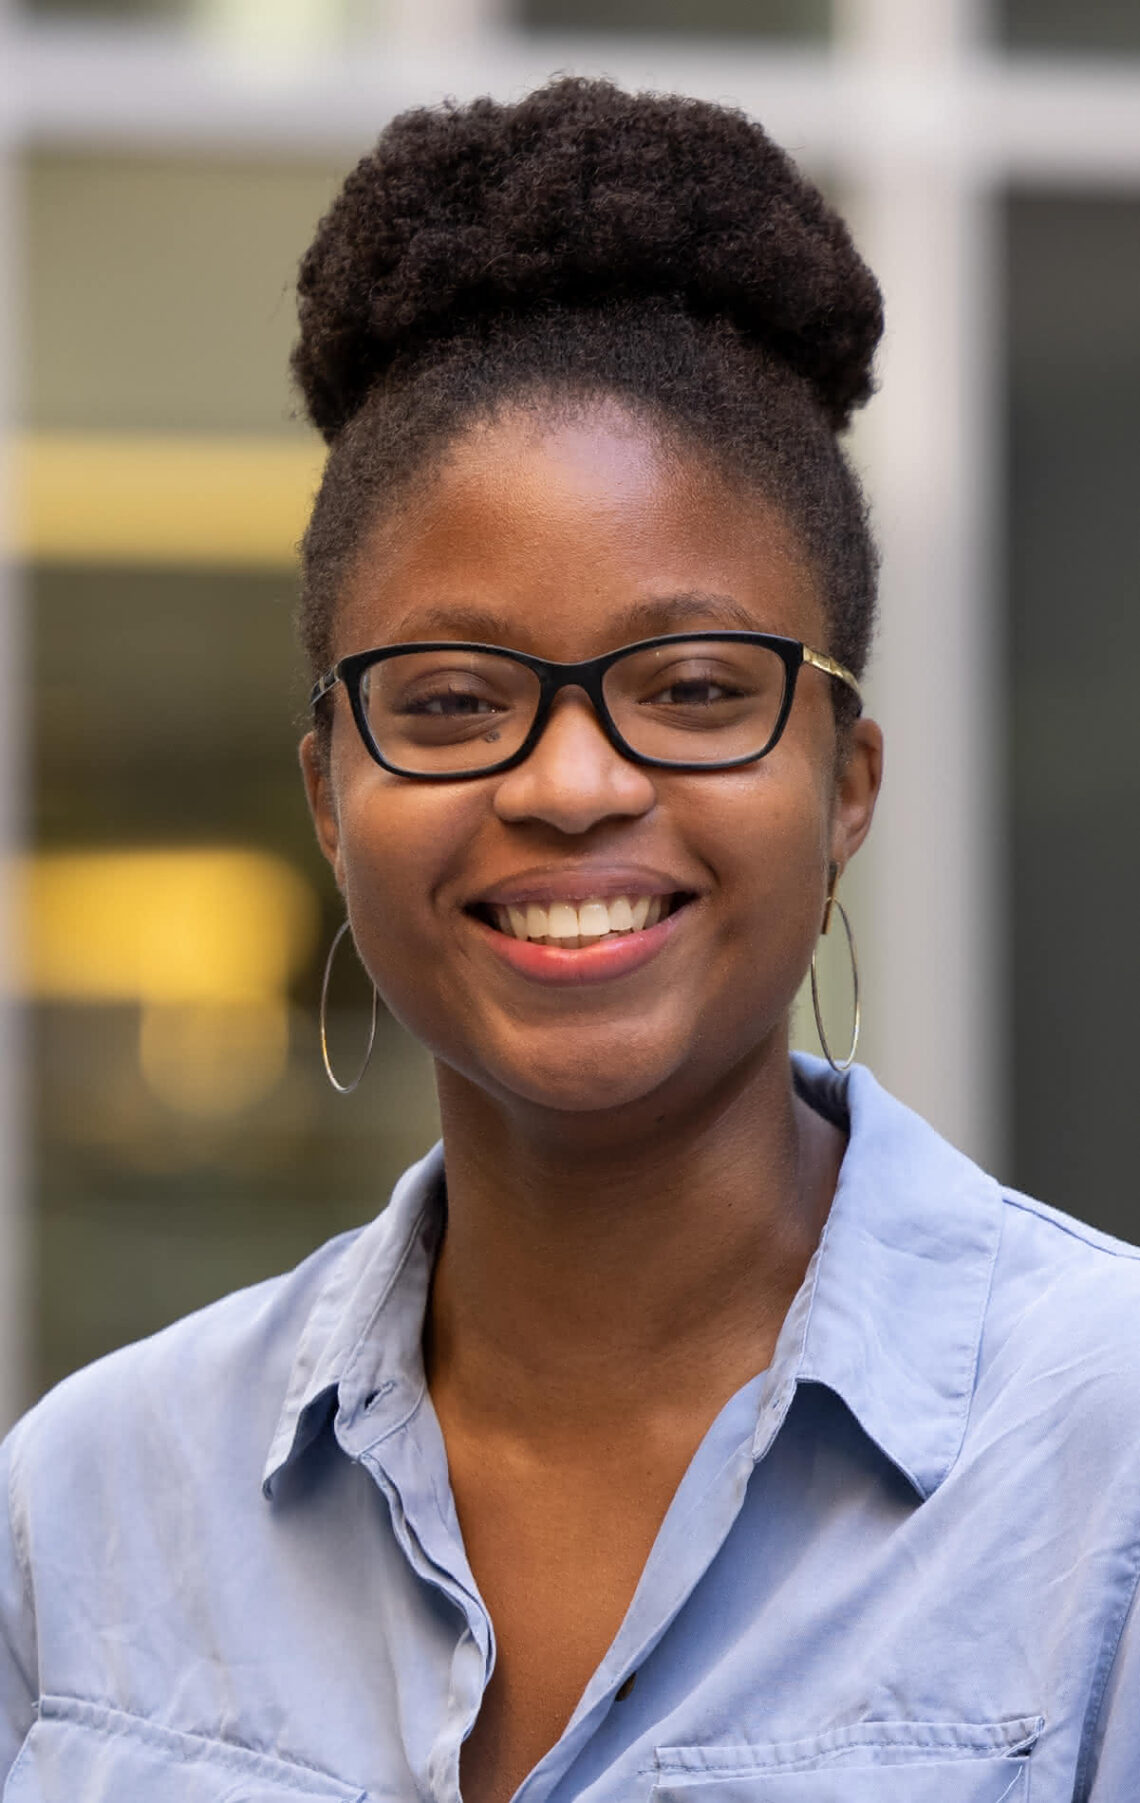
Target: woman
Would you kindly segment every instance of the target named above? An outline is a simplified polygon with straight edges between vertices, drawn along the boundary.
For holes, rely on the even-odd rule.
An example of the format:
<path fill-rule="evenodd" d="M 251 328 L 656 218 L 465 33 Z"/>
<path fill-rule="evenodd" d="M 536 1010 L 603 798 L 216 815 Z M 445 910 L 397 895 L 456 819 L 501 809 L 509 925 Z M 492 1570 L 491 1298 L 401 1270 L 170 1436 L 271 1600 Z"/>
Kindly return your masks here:
<path fill-rule="evenodd" d="M 857 699 L 872 623 L 874 561 L 860 494 L 835 437 L 870 390 L 879 295 L 840 221 L 753 124 L 715 107 L 564 80 L 518 104 L 407 114 L 351 176 L 302 267 L 298 379 L 332 451 L 305 545 L 304 635 L 317 681 L 302 761 L 312 812 L 365 966 L 386 1003 L 436 1056 L 444 1145 L 406 1175 L 381 1217 L 303 1264 L 67 1381 L 7 1442 L 11 1533 L 0 1566 L 6 1796 L 48 1803 L 352 1798 L 707 1803 L 1124 1803 L 1140 1791 L 1140 1635 L 1130 1609 L 1140 1563 L 1134 1252 L 997 1186 L 858 1070 L 788 1056 L 788 1015 L 845 868 L 869 828 L 880 776 L 880 735 Z"/>

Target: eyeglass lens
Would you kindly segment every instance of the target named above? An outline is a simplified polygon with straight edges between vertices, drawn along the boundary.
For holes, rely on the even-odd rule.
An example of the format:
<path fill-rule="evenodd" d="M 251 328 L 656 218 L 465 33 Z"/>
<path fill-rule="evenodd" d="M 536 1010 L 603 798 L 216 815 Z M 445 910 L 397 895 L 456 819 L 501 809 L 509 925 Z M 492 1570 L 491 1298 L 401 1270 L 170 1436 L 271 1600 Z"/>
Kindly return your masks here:
<path fill-rule="evenodd" d="M 611 665 L 603 678 L 603 696 L 619 735 L 634 753 L 680 764 L 723 763 L 754 756 L 766 748 L 779 720 L 788 675 L 783 660 L 771 647 L 744 642 L 695 639 L 633 651 Z M 368 667 L 360 687 L 363 705 L 376 746 L 385 761 L 400 771 L 421 775 L 466 774 L 501 763 L 520 749 L 533 725 L 542 695 L 537 673 L 506 656 L 457 649 L 396 654 Z"/>

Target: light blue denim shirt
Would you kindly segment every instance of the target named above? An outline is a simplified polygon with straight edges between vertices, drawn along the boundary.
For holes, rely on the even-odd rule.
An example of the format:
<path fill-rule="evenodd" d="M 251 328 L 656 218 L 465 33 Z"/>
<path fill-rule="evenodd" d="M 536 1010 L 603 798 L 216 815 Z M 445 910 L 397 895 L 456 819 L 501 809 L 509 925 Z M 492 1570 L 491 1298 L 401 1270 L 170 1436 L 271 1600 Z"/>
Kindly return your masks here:
<path fill-rule="evenodd" d="M 850 1141 L 830 1219 L 772 1359 L 720 1412 L 678 1488 L 621 1628 L 557 1743 L 519 1788 L 520 1803 L 1073 1803 L 1140 1800 L 1140 1627 L 1133 1602 L 1140 1559 L 1140 1269 L 1136 1252 L 997 1185 L 857 1069 L 843 1082 L 816 1061 L 798 1060 L 799 1080 L 820 1109 L 850 1123 Z M 236 1295 L 68 1380 L 23 1420 L 4 1448 L 9 1510 L 0 1551 L 0 1767 L 11 1803 L 253 1803 L 457 1799 L 459 1755 L 494 1659 L 494 1634 L 465 1556 L 419 1350 L 426 1291 L 440 1226 L 442 1161 L 438 1150 L 409 1172 L 375 1223 L 322 1249 L 292 1274 Z"/>

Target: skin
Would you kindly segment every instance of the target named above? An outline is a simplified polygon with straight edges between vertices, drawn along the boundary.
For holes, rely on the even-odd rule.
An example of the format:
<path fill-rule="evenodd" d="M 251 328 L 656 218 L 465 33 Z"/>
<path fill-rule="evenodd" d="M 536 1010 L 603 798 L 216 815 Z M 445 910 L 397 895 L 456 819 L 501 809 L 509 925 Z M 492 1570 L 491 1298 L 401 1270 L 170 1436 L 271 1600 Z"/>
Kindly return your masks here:
<path fill-rule="evenodd" d="M 670 1500 L 701 1439 L 728 1397 L 765 1366 L 831 1206 L 843 1138 L 792 1093 L 787 1018 L 820 930 L 830 865 L 842 870 L 867 833 L 880 781 L 881 733 L 861 719 L 838 756 L 829 678 L 804 668 L 784 737 L 763 761 L 729 772 L 678 773 L 635 767 L 611 748 L 583 694 L 564 690 L 536 751 L 516 770 L 463 783 L 422 784 L 387 775 L 366 754 L 338 689 L 329 758 L 309 735 L 301 756 L 317 833 L 345 899 L 360 955 L 389 1007 L 436 1056 L 450 1207 L 425 1328 L 425 1362 L 468 1556 L 495 1628 L 498 1660 L 461 1762 L 464 1803 L 504 1803 L 558 1737 L 623 1618 Z M 466 431 L 396 512 L 375 522 L 340 601 L 334 654 L 431 636 L 479 639 L 570 662 L 658 632 L 752 625 L 830 649 L 819 591 L 790 528 L 771 504 L 671 446 L 615 403 L 592 403 L 577 414 L 512 412 Z M 512 967 L 468 905 L 509 882 L 563 880 L 586 899 L 614 866 L 656 872 L 657 885 L 693 895 L 648 963 L 605 981 L 545 984 Z"/>

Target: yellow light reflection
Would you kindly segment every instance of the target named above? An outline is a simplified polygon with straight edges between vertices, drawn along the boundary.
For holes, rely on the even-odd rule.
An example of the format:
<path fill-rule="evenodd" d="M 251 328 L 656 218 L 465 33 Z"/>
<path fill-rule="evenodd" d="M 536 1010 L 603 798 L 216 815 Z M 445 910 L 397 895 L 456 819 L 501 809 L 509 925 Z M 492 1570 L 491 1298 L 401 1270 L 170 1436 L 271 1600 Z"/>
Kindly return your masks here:
<path fill-rule="evenodd" d="M 20 438 L 14 446 L 14 526 L 17 554 L 29 559 L 68 564 L 130 564 L 288 569 L 296 563 L 296 549 L 321 475 L 322 449 L 307 439 L 96 433 L 37 433 Z"/>
<path fill-rule="evenodd" d="M 312 951 L 317 923 L 317 903 L 307 880 L 284 860 L 262 851 L 206 849 L 50 852 L 24 864 L 22 988 L 32 1000 L 96 1004 L 134 1004 L 140 1009 L 139 1068 L 153 1092 L 172 1108 L 199 1117 L 233 1115 L 267 1094 L 283 1073 L 288 1053 L 287 988 Z"/>
<path fill-rule="evenodd" d="M 284 1075 L 288 1054 L 288 1010 L 283 1000 L 227 1003 L 150 1004 L 143 1007 L 140 1018 L 139 1057 L 141 1070 L 153 1092 L 177 1112 L 203 1119 L 220 1119 L 243 1112 L 270 1092 Z"/>

